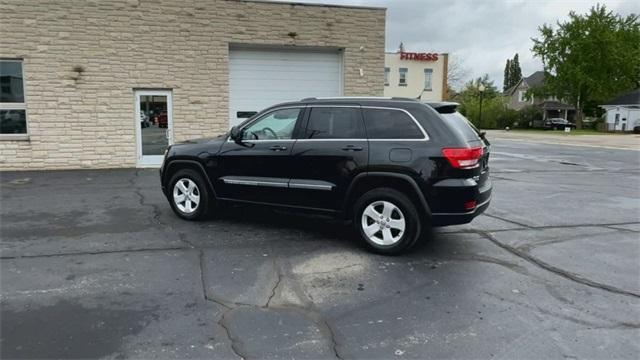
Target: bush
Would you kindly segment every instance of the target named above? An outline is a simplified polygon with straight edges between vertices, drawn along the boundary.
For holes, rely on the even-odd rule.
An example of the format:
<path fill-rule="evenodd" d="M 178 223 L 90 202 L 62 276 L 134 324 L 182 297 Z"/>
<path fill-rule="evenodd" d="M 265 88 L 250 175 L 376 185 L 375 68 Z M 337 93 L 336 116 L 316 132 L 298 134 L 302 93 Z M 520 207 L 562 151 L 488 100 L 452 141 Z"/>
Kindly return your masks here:
<path fill-rule="evenodd" d="M 513 122 L 517 121 L 517 117 L 512 110 L 506 109 L 502 100 L 500 97 L 484 98 L 483 100 L 482 107 L 482 119 L 480 119 L 480 107 L 479 98 L 469 98 L 462 102 L 459 111 L 464 115 L 477 127 L 481 129 L 490 129 L 503 128 L 507 126 L 512 126 Z"/>
<path fill-rule="evenodd" d="M 528 105 L 519 111 L 519 127 L 525 128 L 542 127 L 543 113 L 541 109 L 537 107 L 532 105 Z"/>

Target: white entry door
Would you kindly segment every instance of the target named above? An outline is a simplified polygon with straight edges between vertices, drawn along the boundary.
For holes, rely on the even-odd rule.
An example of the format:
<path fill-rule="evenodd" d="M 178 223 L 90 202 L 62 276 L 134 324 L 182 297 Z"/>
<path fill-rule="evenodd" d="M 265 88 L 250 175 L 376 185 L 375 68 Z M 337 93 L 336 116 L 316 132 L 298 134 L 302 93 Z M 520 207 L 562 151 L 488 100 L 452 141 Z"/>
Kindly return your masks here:
<path fill-rule="evenodd" d="M 161 165 L 163 158 L 164 152 L 168 145 L 172 144 L 172 96 L 171 91 L 157 90 L 141 90 L 135 92 L 135 115 L 138 156 L 137 163 L 139 167 L 153 167 Z"/>
<path fill-rule="evenodd" d="M 307 97 L 333 97 L 342 95 L 342 52 L 337 50 L 323 50 L 303 49 L 299 50 L 241 49 L 231 49 L 229 55 L 229 127 L 233 126 L 238 124 L 254 113 L 272 105 L 282 102 L 300 100 Z"/>

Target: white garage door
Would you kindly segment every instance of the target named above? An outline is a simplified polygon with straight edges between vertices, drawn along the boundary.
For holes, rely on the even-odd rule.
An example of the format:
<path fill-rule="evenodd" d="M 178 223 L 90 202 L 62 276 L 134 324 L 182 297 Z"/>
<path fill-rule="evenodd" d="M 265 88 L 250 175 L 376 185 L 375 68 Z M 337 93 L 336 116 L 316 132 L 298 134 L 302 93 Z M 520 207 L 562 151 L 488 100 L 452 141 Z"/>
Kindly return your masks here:
<path fill-rule="evenodd" d="M 256 112 L 275 104 L 282 102 L 299 100 L 308 97 L 325 97 L 340 96 L 342 92 L 342 71 L 341 52 L 268 50 L 230 50 L 229 61 L 230 82 L 229 95 L 229 111 L 230 127 L 236 125 L 245 119 L 247 112 Z"/>

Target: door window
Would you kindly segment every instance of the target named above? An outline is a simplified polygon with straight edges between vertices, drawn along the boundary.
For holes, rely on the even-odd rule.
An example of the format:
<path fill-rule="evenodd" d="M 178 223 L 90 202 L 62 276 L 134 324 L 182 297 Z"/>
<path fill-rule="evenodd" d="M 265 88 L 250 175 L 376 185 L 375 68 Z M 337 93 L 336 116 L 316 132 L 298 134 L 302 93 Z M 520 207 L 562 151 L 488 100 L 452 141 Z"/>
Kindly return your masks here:
<path fill-rule="evenodd" d="M 359 108 L 335 107 L 336 108 L 324 107 L 311 108 L 311 111 L 305 135 L 305 139 L 366 139 Z"/>
<path fill-rule="evenodd" d="M 391 109 L 363 109 L 366 131 L 369 139 L 424 139 L 425 137 L 418 125 L 403 111 Z"/>
<path fill-rule="evenodd" d="M 139 117 L 139 123 L 141 135 L 141 139 L 142 155 L 162 155 L 169 144 L 168 128 L 169 126 L 168 99 L 168 95 L 139 95 L 139 106 L 140 110 Z"/>
<path fill-rule="evenodd" d="M 267 114 L 247 127 L 243 129 L 243 140 L 269 140 L 292 139 L 295 125 L 301 110 L 300 108 L 291 108 L 287 109 L 280 109 Z"/>

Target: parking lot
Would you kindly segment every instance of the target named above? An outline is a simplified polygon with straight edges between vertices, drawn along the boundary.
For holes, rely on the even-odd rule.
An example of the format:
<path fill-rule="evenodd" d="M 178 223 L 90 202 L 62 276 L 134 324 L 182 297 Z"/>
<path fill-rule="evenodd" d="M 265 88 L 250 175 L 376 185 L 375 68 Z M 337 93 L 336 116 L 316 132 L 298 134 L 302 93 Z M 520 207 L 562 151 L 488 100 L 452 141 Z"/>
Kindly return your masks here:
<path fill-rule="evenodd" d="M 492 204 L 486 214 L 467 225 L 435 229 L 409 254 L 389 258 L 367 253 L 343 223 L 274 210 L 232 208 L 215 219 L 198 223 L 180 221 L 171 211 L 159 188 L 158 170 L 105 170 L 1 173 L 1 358 L 342 358 L 463 358 L 467 359 L 612 358 L 638 359 L 640 348 L 640 151 L 571 146 L 501 139 L 493 142 L 491 165 L 494 188 Z"/>

